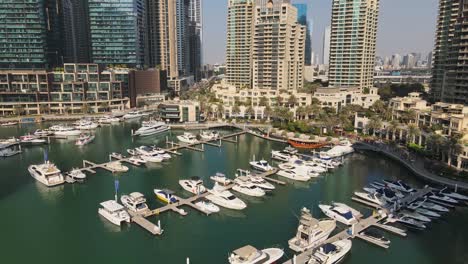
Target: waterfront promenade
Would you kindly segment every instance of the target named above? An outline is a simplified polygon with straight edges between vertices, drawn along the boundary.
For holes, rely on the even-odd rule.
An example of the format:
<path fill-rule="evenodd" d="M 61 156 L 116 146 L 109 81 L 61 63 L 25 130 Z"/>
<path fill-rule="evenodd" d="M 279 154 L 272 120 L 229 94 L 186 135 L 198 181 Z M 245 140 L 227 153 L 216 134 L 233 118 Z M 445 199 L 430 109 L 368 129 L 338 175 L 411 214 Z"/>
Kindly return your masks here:
<path fill-rule="evenodd" d="M 459 190 L 468 191 L 468 183 L 454 180 L 442 177 L 435 174 L 427 170 L 424 166 L 424 160 L 416 155 L 405 156 L 400 152 L 393 150 L 391 147 L 384 144 L 374 143 L 369 143 L 360 141 L 356 141 L 353 146 L 357 149 L 369 150 L 376 152 L 381 153 L 399 162 L 410 170 L 419 177 L 423 179 L 433 183 L 450 187 Z"/>

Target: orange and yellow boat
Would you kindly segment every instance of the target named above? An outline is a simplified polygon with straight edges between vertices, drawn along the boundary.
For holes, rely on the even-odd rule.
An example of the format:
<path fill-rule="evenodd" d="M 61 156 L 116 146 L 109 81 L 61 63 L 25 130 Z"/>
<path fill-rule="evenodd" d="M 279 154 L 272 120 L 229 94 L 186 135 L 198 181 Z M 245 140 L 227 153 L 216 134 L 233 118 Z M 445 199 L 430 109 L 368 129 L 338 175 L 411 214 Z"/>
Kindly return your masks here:
<path fill-rule="evenodd" d="M 295 138 L 293 139 L 288 139 L 288 143 L 295 148 L 304 149 L 315 149 L 323 147 L 328 145 L 330 143 L 326 142 L 319 142 L 311 140 L 299 139 Z"/>

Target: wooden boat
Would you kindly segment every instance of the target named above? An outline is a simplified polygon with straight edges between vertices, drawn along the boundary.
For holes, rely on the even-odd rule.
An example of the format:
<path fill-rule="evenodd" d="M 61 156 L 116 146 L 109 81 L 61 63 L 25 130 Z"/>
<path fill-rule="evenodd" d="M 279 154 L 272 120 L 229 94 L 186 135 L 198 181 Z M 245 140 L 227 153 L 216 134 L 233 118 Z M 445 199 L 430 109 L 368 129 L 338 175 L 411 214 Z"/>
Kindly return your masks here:
<path fill-rule="evenodd" d="M 288 143 L 295 148 L 306 149 L 315 149 L 323 147 L 329 144 L 328 142 L 319 142 L 311 140 L 306 140 L 294 138 L 292 139 L 288 139 Z"/>

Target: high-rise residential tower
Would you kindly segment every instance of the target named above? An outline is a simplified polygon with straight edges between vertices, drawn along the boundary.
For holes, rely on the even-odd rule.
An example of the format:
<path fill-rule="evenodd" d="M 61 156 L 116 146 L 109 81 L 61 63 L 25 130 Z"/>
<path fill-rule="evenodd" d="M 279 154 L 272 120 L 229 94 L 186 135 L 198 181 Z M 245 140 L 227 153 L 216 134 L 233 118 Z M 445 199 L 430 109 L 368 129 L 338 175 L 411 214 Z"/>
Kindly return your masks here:
<path fill-rule="evenodd" d="M 439 0 L 439 12 L 436 31 L 436 35 L 435 48 L 433 53 L 432 72 L 431 93 L 433 100 L 446 102 L 468 104 L 468 82 L 466 77 L 468 69 L 468 56 L 465 54 L 468 49 L 468 42 L 465 41 L 468 39 L 468 31 L 466 26 L 468 23 L 468 0 Z"/>
<path fill-rule="evenodd" d="M 322 60 L 323 64 L 328 65 L 329 65 L 330 47 L 330 40 L 331 30 L 330 26 L 327 26 L 325 29 L 323 39 L 323 56 Z"/>
<path fill-rule="evenodd" d="M 374 65 L 376 49 L 376 42 L 377 26 L 379 7 L 379 0 L 333 0 L 332 9 L 329 76 L 329 85 L 333 87 L 357 87 L 360 89 L 370 89 L 373 85 Z"/>
<path fill-rule="evenodd" d="M 145 0 L 121 0 L 117 1 L 99 0 L 88 0 L 89 10 L 90 37 L 92 56 L 92 62 L 100 64 L 121 64 L 133 67 L 142 67 L 147 64 L 147 51 L 145 50 L 146 36 L 146 23 Z"/>
<path fill-rule="evenodd" d="M 199 80 L 201 77 L 201 71 L 203 52 L 203 29 L 202 4 L 202 0 L 190 0 L 189 4 L 189 8 L 188 12 L 190 24 L 190 33 L 191 31 L 189 42 L 190 64 L 191 69 L 190 70 L 194 75 L 196 80 Z"/>
<path fill-rule="evenodd" d="M 264 5 L 260 6 L 256 5 L 254 19 L 254 29 L 252 51 L 252 63 L 253 89 L 283 90 L 294 91 L 303 87 L 303 80 L 305 35 L 306 27 L 298 22 L 297 15 L 297 9 L 287 1 L 277 0 L 270 0 Z"/>
<path fill-rule="evenodd" d="M 89 63 L 90 61 L 89 25 L 88 16 L 88 0 L 62 0 L 64 24 L 64 37 L 63 39 L 65 43 L 64 52 L 64 61 L 74 63 Z"/>
<path fill-rule="evenodd" d="M 312 52 L 311 31 L 311 24 L 308 18 L 307 11 L 308 13 L 308 5 L 306 4 L 294 4 L 293 6 L 297 8 L 298 19 L 297 17 L 297 19 L 300 24 L 306 27 L 306 33 L 305 31 L 306 36 L 305 43 L 305 51 L 304 55 L 305 61 L 305 65 L 311 65 L 312 63 Z"/>
<path fill-rule="evenodd" d="M 161 34 L 160 22 L 161 24 L 160 17 L 160 11 L 161 5 L 159 0 L 146 0 L 147 8 L 147 45 L 149 64 L 150 67 L 161 67 L 161 39 L 160 32 Z"/>
<path fill-rule="evenodd" d="M 228 7 L 227 30 L 226 59 L 226 75 L 225 79 L 227 83 L 239 87 L 250 87 L 252 78 L 251 69 L 252 62 L 251 58 L 252 36 L 254 1 L 252 0 L 228 0 Z"/>

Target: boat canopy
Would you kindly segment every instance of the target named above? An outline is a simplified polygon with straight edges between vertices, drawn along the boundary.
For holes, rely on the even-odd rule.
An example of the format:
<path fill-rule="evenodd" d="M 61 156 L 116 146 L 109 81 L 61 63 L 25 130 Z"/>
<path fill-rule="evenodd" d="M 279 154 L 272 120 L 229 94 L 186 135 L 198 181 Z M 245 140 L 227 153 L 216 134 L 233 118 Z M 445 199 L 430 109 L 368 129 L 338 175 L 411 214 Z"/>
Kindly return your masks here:
<path fill-rule="evenodd" d="M 142 193 L 138 192 L 133 192 L 128 195 L 134 200 L 137 200 L 144 199 L 144 195 Z"/>
<path fill-rule="evenodd" d="M 330 243 L 326 243 L 328 244 L 324 244 L 321 248 L 325 254 L 326 254 L 336 251 L 337 247 L 334 245 Z"/>
<path fill-rule="evenodd" d="M 116 212 L 124 209 L 124 207 L 118 203 L 113 200 L 109 200 L 109 201 L 102 202 L 100 205 L 105 209 L 111 212 Z"/>
<path fill-rule="evenodd" d="M 257 254 L 258 250 L 254 247 L 250 245 L 247 245 L 243 247 L 235 250 L 233 253 L 239 257 L 243 259 L 248 259 L 255 254 Z"/>

